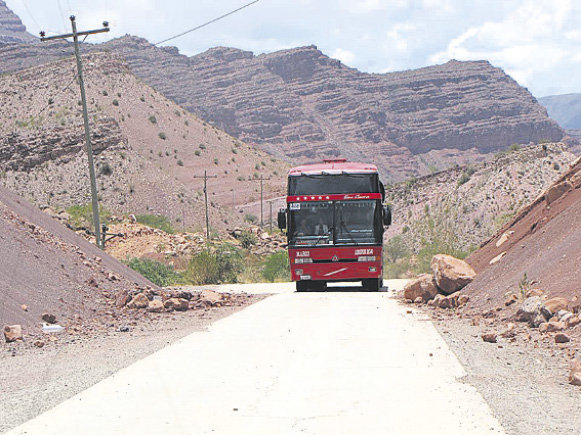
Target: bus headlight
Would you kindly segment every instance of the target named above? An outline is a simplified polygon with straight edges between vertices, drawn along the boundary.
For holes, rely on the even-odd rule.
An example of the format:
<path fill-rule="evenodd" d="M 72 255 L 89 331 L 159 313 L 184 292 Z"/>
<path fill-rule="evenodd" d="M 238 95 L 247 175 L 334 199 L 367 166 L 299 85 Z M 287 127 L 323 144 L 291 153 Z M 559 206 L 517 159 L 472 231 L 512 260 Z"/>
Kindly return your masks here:
<path fill-rule="evenodd" d="M 302 264 L 313 263 L 313 262 L 312 258 L 295 258 L 295 264 Z"/>
<path fill-rule="evenodd" d="M 375 262 L 376 260 L 376 256 L 359 256 L 358 259 L 359 262 Z"/>

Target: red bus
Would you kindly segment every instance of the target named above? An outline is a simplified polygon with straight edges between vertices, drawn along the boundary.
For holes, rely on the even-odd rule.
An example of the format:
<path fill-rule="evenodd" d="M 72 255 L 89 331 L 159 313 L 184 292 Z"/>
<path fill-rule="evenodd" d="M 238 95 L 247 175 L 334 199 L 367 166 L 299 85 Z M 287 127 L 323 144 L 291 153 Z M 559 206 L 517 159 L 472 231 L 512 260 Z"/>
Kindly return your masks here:
<path fill-rule="evenodd" d="M 287 232 L 290 267 L 292 280 L 296 282 L 297 291 L 324 290 L 328 282 L 362 281 L 363 289 L 377 291 L 383 284 L 382 248 L 384 227 L 391 224 L 391 209 L 382 204 L 385 197 L 385 190 L 375 165 L 351 162 L 344 159 L 328 159 L 321 163 L 300 166 L 290 169 L 288 177 L 287 208 L 278 212 L 278 227 Z"/>

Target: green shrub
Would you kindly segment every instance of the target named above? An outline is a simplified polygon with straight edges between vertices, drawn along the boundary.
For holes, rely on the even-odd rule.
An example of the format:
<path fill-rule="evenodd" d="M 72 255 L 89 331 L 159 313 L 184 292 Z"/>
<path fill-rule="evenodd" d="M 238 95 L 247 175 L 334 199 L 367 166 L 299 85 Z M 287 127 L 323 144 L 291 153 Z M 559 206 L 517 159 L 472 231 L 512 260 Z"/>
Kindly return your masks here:
<path fill-rule="evenodd" d="M 162 140 L 166 140 L 167 139 L 167 135 L 163 132 L 160 132 L 158 135 Z"/>
<path fill-rule="evenodd" d="M 184 165 L 182 160 L 178 160 L 177 163 L 178 166 L 182 166 Z"/>
<path fill-rule="evenodd" d="M 238 238 L 240 240 L 242 248 L 248 249 L 252 246 L 256 244 L 258 240 L 257 236 L 250 231 L 248 230 L 243 230 L 241 234 Z"/>
<path fill-rule="evenodd" d="M 112 102 L 113 105 L 115 106 L 119 106 L 119 101 L 116 99 L 115 98 Z"/>
<path fill-rule="evenodd" d="M 194 154 L 197 156 L 200 156 L 201 154 L 200 150 L 195 150 Z"/>
<path fill-rule="evenodd" d="M 168 217 L 161 215 L 142 214 L 136 216 L 137 222 L 146 225 L 150 227 L 159 229 L 167 233 L 174 233 L 175 231 L 172 225 L 171 221 Z"/>
<path fill-rule="evenodd" d="M 93 223 L 92 206 L 90 203 L 83 205 L 75 205 L 70 207 L 65 211 L 71 216 L 70 223 L 73 228 L 93 228 Z M 111 212 L 101 205 L 99 207 L 99 216 L 101 224 L 107 224 L 107 223 L 111 216 Z"/>
<path fill-rule="evenodd" d="M 288 255 L 286 251 L 280 251 L 270 255 L 266 258 L 262 272 L 262 276 L 269 282 L 282 281 L 290 281 L 290 268 Z"/>
<path fill-rule="evenodd" d="M 191 258 L 187 268 L 183 274 L 185 279 L 189 282 L 196 284 L 235 283 L 239 274 L 243 268 L 243 256 L 240 250 L 231 244 L 225 244 L 214 251 L 207 249 L 195 255 Z"/>
<path fill-rule="evenodd" d="M 108 176 L 112 174 L 114 172 L 109 164 L 110 163 L 105 163 L 99 167 L 99 174 L 101 175 Z"/>
<path fill-rule="evenodd" d="M 518 143 L 514 143 L 507 149 L 510 151 L 516 151 L 520 150 L 520 145 Z"/>
<path fill-rule="evenodd" d="M 245 214 L 244 219 L 244 221 L 252 224 L 256 224 L 258 221 L 258 217 L 252 214 Z"/>
<path fill-rule="evenodd" d="M 170 286 L 181 282 L 181 277 L 172 267 L 156 261 L 148 259 L 133 258 L 128 262 L 128 266 L 152 282 L 159 286 Z"/>

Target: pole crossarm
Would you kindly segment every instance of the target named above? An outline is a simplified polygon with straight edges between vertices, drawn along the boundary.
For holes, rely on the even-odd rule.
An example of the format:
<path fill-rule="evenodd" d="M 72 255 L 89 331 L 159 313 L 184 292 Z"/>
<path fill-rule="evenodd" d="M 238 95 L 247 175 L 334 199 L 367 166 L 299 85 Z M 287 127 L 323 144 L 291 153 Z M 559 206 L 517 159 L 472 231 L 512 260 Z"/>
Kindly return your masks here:
<path fill-rule="evenodd" d="M 66 34 L 46 37 L 42 37 L 41 36 L 40 41 L 44 42 L 53 40 L 62 39 L 73 38 L 75 37 L 75 33 L 68 33 L 70 34 Z M 108 28 L 100 28 L 102 29 L 97 29 L 93 30 L 77 32 L 76 35 L 77 37 L 82 36 L 95 34 L 108 32 L 111 30 Z"/>

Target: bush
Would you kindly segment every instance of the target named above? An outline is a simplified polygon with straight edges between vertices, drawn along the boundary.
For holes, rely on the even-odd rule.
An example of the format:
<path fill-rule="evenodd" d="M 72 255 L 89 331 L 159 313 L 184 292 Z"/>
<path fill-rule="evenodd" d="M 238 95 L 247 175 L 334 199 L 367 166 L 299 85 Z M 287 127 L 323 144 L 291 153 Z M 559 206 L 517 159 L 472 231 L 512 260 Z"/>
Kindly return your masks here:
<path fill-rule="evenodd" d="M 514 143 L 507 149 L 510 151 L 516 151 L 520 150 L 520 145 L 518 143 Z"/>
<path fill-rule="evenodd" d="M 243 230 L 239 238 L 238 239 L 240 240 L 242 248 L 248 249 L 252 246 L 256 244 L 258 240 L 257 236 L 250 231 L 248 230 Z"/>
<path fill-rule="evenodd" d="M 99 174 L 101 175 L 108 176 L 112 174 L 114 172 L 109 164 L 110 163 L 105 163 L 99 167 Z"/>
<path fill-rule="evenodd" d="M 115 98 L 112 102 L 113 105 L 115 106 L 119 106 L 119 101 L 116 99 Z"/>
<path fill-rule="evenodd" d="M 166 140 L 167 138 L 166 134 L 164 132 L 160 132 L 158 136 L 163 140 Z"/>
<path fill-rule="evenodd" d="M 161 215 L 157 215 L 143 214 L 136 216 L 137 222 L 146 225 L 150 227 L 159 229 L 167 233 L 174 233 L 175 231 L 172 225 L 171 221 L 168 217 Z"/>
<path fill-rule="evenodd" d="M 290 281 L 290 268 L 288 255 L 286 251 L 280 251 L 271 255 L 266 258 L 262 272 L 263 277 L 270 282 L 281 281 Z"/>
<path fill-rule="evenodd" d="M 201 154 L 200 150 L 195 150 L 194 154 L 197 156 L 200 156 Z"/>
<path fill-rule="evenodd" d="M 156 117 L 153 115 L 149 117 L 149 121 L 153 124 L 156 124 L 157 122 Z"/>
<path fill-rule="evenodd" d="M 246 214 L 244 217 L 244 221 L 252 224 L 256 224 L 258 221 L 258 217 L 252 214 Z"/>
<path fill-rule="evenodd" d="M 178 160 L 177 163 L 178 166 L 182 166 L 184 165 L 182 160 Z"/>
<path fill-rule="evenodd" d="M 239 249 L 229 244 L 225 244 L 214 251 L 207 249 L 197 254 L 192 257 L 184 274 L 185 279 L 190 283 L 197 284 L 236 283 L 238 274 L 243 270 L 243 256 Z"/>
<path fill-rule="evenodd" d="M 181 277 L 172 267 L 156 261 L 148 259 L 143 259 L 133 258 L 128 262 L 128 266 L 152 282 L 159 286 L 169 286 L 181 282 Z"/>
<path fill-rule="evenodd" d="M 92 206 L 90 203 L 83 205 L 75 205 L 70 207 L 65 211 L 71 216 L 70 223 L 73 228 L 93 228 L 93 223 Z M 107 223 L 111 216 L 111 213 L 107 209 L 100 205 L 99 210 L 99 216 L 101 224 L 107 224 Z"/>

